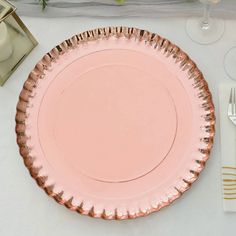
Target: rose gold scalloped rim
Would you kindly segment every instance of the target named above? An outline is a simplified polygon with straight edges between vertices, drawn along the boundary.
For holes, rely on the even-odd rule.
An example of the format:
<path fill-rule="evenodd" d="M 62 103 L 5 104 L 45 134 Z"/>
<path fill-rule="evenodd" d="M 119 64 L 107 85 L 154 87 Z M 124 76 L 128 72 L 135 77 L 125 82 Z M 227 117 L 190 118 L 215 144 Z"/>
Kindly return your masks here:
<path fill-rule="evenodd" d="M 39 186 L 51 197 L 55 199 L 59 203 L 65 206 L 71 210 L 76 211 L 82 214 L 105 219 L 115 219 L 119 220 L 124 219 L 132 219 L 138 217 L 145 216 L 153 212 L 155 212 L 168 205 L 181 196 L 184 192 L 190 188 L 193 182 L 197 179 L 199 174 L 203 169 L 208 158 L 213 144 L 213 140 L 215 132 L 215 123 L 214 106 L 212 101 L 212 97 L 207 84 L 202 74 L 195 64 L 180 48 L 156 34 L 135 28 L 121 27 L 108 27 L 104 28 L 100 28 L 88 31 L 78 34 L 56 46 L 39 61 L 29 75 L 28 79 L 25 82 L 22 90 L 20 94 L 17 106 L 16 119 L 16 126 L 17 142 L 19 146 L 20 154 L 22 155 L 25 165 L 28 169 L 31 175 L 36 181 Z M 206 112 L 204 119 L 208 124 L 201 128 L 208 134 L 207 137 L 202 137 L 200 141 L 206 144 L 206 149 L 198 149 L 202 156 L 201 160 L 195 160 L 197 165 L 196 170 L 189 170 L 188 175 L 192 176 L 188 179 L 184 178 L 182 180 L 182 185 L 178 187 L 173 187 L 176 193 L 169 196 L 154 204 L 150 204 L 149 209 L 144 210 L 140 209 L 138 213 L 132 214 L 127 210 L 126 214 L 120 214 L 116 208 L 113 212 L 106 212 L 105 208 L 103 212 L 97 213 L 93 205 L 89 210 L 83 208 L 83 202 L 79 205 L 73 204 L 73 196 L 68 200 L 64 198 L 64 192 L 54 192 L 54 185 L 47 185 L 46 182 L 49 176 L 41 176 L 39 172 L 41 168 L 36 168 L 34 165 L 34 159 L 30 155 L 30 147 L 28 147 L 26 141 L 27 141 L 25 120 L 27 119 L 26 111 L 29 100 L 33 96 L 32 92 L 37 86 L 37 81 L 44 78 L 44 71 L 51 67 L 52 63 L 56 62 L 61 55 L 74 48 L 88 41 L 111 37 L 112 36 L 119 37 L 134 38 L 141 41 L 143 40 L 153 46 L 155 50 L 158 50 L 168 57 L 172 57 L 175 63 L 179 64 L 180 69 L 186 72 L 189 79 L 193 80 L 193 87 L 198 90 L 198 98 L 202 100 L 202 107 Z"/>

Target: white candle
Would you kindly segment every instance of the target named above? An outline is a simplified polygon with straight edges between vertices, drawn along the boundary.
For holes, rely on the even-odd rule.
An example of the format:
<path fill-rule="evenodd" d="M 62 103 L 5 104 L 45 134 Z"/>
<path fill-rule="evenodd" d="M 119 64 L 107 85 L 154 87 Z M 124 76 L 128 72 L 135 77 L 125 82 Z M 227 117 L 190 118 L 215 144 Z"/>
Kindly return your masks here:
<path fill-rule="evenodd" d="M 12 55 L 13 49 L 10 39 L 8 31 L 7 26 L 4 22 L 1 22 L 0 25 L 0 62 L 6 60 Z"/>

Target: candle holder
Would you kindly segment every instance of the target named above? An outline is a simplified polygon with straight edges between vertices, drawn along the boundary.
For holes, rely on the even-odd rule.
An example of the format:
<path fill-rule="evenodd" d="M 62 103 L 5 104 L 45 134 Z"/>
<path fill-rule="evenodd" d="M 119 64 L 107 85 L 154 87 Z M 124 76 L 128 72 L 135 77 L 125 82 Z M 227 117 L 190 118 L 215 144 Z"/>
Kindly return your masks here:
<path fill-rule="evenodd" d="M 16 7 L 7 1 L 5 0 L 0 0 L 0 85 L 2 86 L 10 76 L 23 61 L 26 57 L 38 43 L 36 40 L 21 20 L 16 13 Z"/>

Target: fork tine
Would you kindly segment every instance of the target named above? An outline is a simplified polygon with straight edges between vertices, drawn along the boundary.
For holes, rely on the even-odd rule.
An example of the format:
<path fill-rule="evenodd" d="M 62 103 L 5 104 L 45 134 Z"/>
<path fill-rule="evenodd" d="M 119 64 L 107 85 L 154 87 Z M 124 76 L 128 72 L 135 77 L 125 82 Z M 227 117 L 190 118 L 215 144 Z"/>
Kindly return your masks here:
<path fill-rule="evenodd" d="M 232 104 L 232 98 L 233 88 L 231 88 L 230 93 L 229 103 Z"/>
<path fill-rule="evenodd" d="M 233 98 L 234 96 L 233 95 L 234 91 L 233 90 L 235 89 L 231 88 L 230 91 L 229 103 L 228 108 L 228 115 L 231 116 L 232 116 L 234 112 L 233 103 Z"/>
<path fill-rule="evenodd" d="M 235 88 L 233 88 L 233 113 L 235 116 L 236 112 L 236 101 Z"/>

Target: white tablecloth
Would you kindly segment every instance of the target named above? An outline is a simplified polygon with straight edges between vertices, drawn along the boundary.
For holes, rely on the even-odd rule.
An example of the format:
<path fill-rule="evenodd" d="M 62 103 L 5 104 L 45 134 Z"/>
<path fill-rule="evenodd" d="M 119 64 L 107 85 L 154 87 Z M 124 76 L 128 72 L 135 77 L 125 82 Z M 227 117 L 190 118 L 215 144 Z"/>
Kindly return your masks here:
<path fill-rule="evenodd" d="M 0 90 L 0 200 L 0 236 L 14 236 L 71 235 L 83 235 L 88 236 L 92 235 L 111 236 L 120 235 L 124 236 L 143 235 L 154 236 L 158 235 L 193 236 L 198 235 L 205 236 L 212 235 L 216 236 L 229 235 L 235 235 L 236 213 L 223 213 L 221 190 L 219 130 L 218 113 L 218 83 L 223 82 L 228 83 L 232 81 L 226 76 L 223 67 L 223 58 L 226 51 L 236 44 L 236 21 L 226 21 L 226 30 L 222 39 L 213 45 L 203 46 L 193 43 L 185 33 L 185 19 L 149 19 L 137 18 L 107 19 L 71 18 L 59 19 L 29 18 L 23 17 L 24 21 L 36 37 L 40 44 L 29 56 Z M 74 213 L 59 205 L 47 196 L 35 183 L 24 166 L 15 141 L 14 120 L 16 102 L 24 81 L 35 64 L 44 54 L 57 44 L 76 33 L 92 28 L 110 25 L 123 25 L 143 28 L 160 34 L 178 45 L 189 54 L 203 72 L 212 92 L 216 108 L 217 119 L 215 144 L 210 158 L 198 181 L 194 184 L 192 188 L 170 206 L 163 209 L 159 212 L 143 218 L 125 221 L 107 221 L 91 218 Z"/>

